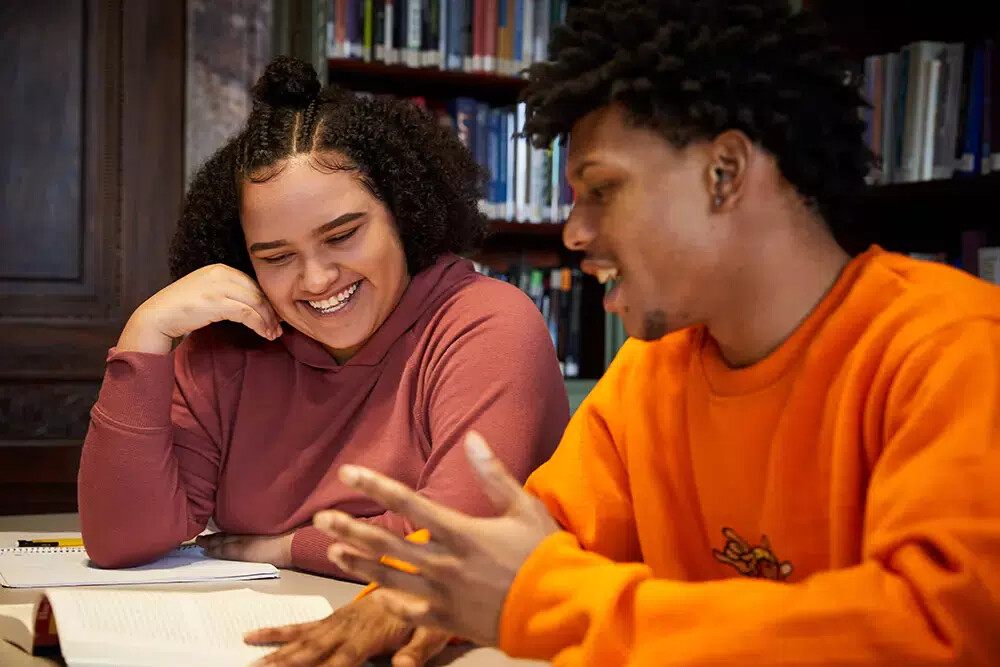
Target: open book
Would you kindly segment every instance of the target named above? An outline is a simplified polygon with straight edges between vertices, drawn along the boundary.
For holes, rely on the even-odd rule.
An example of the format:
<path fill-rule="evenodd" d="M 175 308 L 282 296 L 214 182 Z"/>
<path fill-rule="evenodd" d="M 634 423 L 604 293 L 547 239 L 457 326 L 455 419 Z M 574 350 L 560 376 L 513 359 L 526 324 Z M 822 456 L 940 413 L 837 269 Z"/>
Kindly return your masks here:
<path fill-rule="evenodd" d="M 247 632 L 258 628 L 319 620 L 333 613 L 330 603 L 321 596 L 276 595 L 244 589 L 213 592 L 171 592 L 105 589 L 47 589 L 44 597 L 34 605 L 0 605 L 0 637 L 33 654 L 57 642 L 68 667 L 126 666 L 155 667 L 181 665 L 245 665 L 273 651 L 274 647 L 254 647 L 244 644 L 242 637 Z"/>
<path fill-rule="evenodd" d="M 194 545 L 184 545 L 173 550 L 157 561 L 137 567 L 117 569 L 101 569 L 91 564 L 84 547 L 62 547 L 0 548 L 0 585 L 13 588 L 44 588 L 61 586 L 110 585 L 264 579 L 279 577 L 279 571 L 271 564 L 221 560 L 206 557 L 201 547 Z"/>

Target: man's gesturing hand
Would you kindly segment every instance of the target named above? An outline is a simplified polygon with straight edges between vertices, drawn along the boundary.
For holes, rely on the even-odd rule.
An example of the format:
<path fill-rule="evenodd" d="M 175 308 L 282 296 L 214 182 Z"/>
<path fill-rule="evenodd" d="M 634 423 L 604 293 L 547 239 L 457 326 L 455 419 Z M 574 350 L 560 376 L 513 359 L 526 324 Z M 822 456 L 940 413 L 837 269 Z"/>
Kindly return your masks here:
<path fill-rule="evenodd" d="M 497 460 L 480 434 L 470 432 L 465 441 L 466 453 L 498 515 L 494 518 L 474 518 L 440 506 L 393 480 L 365 468 L 344 465 L 339 476 L 348 485 L 381 503 L 386 509 L 407 517 L 413 524 L 430 530 L 431 541 L 419 545 L 335 510 L 317 513 L 314 525 L 339 541 L 330 548 L 330 558 L 341 568 L 360 577 L 411 595 L 385 595 L 381 601 L 388 609 L 416 625 L 438 626 L 482 645 L 496 645 L 499 619 L 507 593 L 520 567 L 542 540 L 560 529 L 541 502 L 524 491 Z M 385 556 L 414 565 L 419 572 L 406 572 L 381 562 Z"/>

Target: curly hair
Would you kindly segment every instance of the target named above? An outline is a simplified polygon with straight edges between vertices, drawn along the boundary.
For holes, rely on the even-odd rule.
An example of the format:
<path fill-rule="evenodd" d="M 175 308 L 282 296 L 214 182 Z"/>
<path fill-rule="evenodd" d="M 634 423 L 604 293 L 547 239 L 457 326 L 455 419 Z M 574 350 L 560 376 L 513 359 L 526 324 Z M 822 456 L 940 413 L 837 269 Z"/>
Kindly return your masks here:
<path fill-rule="evenodd" d="M 858 110 L 868 106 L 859 91 L 859 78 L 839 51 L 827 43 L 822 24 L 807 12 L 791 13 L 788 0 L 583 0 L 570 7 L 565 25 L 556 27 L 551 35 L 549 61 L 531 65 L 522 98 L 528 109 L 524 132 L 539 147 L 567 134 L 574 123 L 589 112 L 613 103 L 622 104 L 631 122 L 658 132 L 679 149 L 696 140 L 712 139 L 724 130 L 738 129 L 774 156 L 782 173 L 804 199 L 816 208 L 828 225 L 845 220 L 850 197 L 862 187 L 874 157 L 863 141 L 864 124 Z"/>
<path fill-rule="evenodd" d="M 367 98 L 333 86 L 322 89 L 313 66 L 284 55 L 272 61 L 253 88 L 253 106 L 245 127 L 206 161 L 193 177 L 170 249 L 170 271 L 174 280 L 208 264 L 223 263 L 254 276 L 239 218 L 239 200 L 243 183 L 265 181 L 279 172 L 285 158 L 308 153 L 321 170 L 356 172 L 362 185 L 389 208 L 400 235 L 410 275 L 430 266 L 439 255 L 449 252 L 459 253 L 477 247 L 487 235 L 488 223 L 477 207 L 487 176 L 453 132 L 410 102 L 385 97 Z"/>

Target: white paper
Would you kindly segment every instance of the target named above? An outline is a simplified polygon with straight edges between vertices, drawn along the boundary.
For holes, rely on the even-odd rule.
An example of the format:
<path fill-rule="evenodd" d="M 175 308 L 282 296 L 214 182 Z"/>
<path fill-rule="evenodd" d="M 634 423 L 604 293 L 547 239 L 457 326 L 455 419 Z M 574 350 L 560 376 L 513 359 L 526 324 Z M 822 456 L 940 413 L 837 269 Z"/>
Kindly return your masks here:
<path fill-rule="evenodd" d="M 103 569 L 93 566 L 83 548 L 44 548 L 0 550 L 0 583 L 11 588 L 52 587 L 87 585 L 132 584 L 265 579 L 279 577 L 278 569 L 268 564 L 221 560 L 206 557 L 201 547 L 189 546 L 174 550 L 164 557 L 152 563 L 131 568 Z"/>
<path fill-rule="evenodd" d="M 111 590 L 61 590 L 46 591 L 54 613 L 64 657 L 70 665 L 115 664 L 144 665 L 208 664 L 246 664 L 273 651 L 275 647 L 251 647 L 243 642 L 244 633 L 260 628 L 320 620 L 333 612 L 329 602 L 321 596 L 272 595 L 245 589 L 216 592 L 178 592 Z"/>

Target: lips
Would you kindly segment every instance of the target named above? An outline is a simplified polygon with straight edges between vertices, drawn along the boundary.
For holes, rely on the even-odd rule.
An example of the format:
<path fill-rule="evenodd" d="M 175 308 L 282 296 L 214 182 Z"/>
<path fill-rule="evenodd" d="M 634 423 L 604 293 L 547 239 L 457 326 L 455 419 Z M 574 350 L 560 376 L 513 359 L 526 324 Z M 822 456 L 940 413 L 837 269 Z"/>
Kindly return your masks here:
<path fill-rule="evenodd" d="M 360 285 L 361 281 L 359 280 L 332 296 L 321 300 L 311 300 L 305 301 L 312 309 L 322 314 L 330 314 L 338 311 L 346 306 L 357 291 Z"/>

